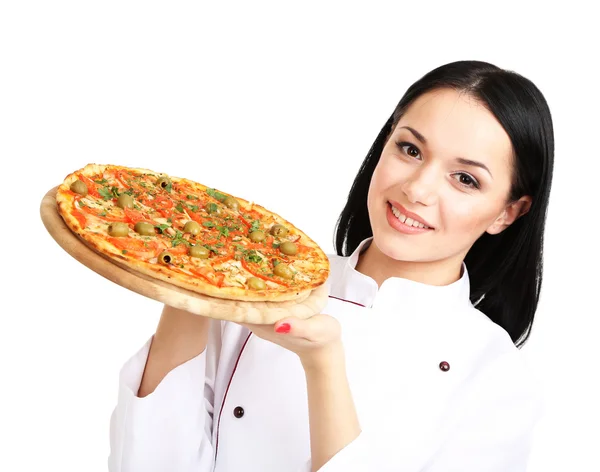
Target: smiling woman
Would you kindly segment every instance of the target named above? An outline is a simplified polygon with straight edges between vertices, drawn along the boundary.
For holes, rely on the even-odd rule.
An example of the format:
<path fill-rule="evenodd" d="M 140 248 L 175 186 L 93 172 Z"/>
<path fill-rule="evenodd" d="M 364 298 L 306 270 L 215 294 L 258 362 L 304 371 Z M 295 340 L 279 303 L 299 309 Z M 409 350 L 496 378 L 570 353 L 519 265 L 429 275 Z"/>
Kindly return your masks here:
<path fill-rule="evenodd" d="M 542 246 L 553 164 L 553 128 L 545 98 L 530 80 L 485 62 L 461 61 L 436 68 L 410 87 L 384 125 L 357 174 L 336 228 L 336 254 L 330 255 L 329 303 L 322 313 L 305 320 L 289 317 L 271 325 L 245 325 L 211 320 L 165 306 L 155 335 L 125 364 L 120 377 L 119 401 L 112 416 L 110 469 L 114 472 L 176 470 L 180 472 L 307 471 L 505 472 L 526 470 L 533 429 L 539 415 L 537 390 L 518 348 L 527 338 L 536 311 L 541 281 Z"/>
<path fill-rule="evenodd" d="M 527 340 L 533 321 L 542 281 L 542 250 L 546 215 L 552 179 L 554 145 L 551 115 L 543 97 L 533 83 L 517 74 L 475 62 L 459 62 L 434 70 L 409 89 L 384 127 L 357 175 L 346 206 L 340 217 L 336 239 L 338 253 L 349 255 L 364 239 L 373 236 L 374 243 L 361 259 L 357 268 L 373 272 L 372 277 L 381 281 L 391 275 L 405 275 L 425 283 L 443 285 L 458 277 L 463 260 L 469 271 L 471 299 L 490 319 L 504 328 L 519 347 Z M 422 234 L 418 239 L 404 237 L 400 234 Z"/>
<path fill-rule="evenodd" d="M 450 88 L 442 88 L 421 95 L 399 119 L 398 123 L 392 130 L 371 179 L 368 206 L 375 244 L 365 255 L 361 267 L 368 263 L 372 252 L 379 249 L 392 260 L 378 271 L 379 278 L 402 272 L 405 266 L 415 263 L 428 263 L 428 270 L 423 271 L 422 282 L 446 285 L 459 277 L 462 263 L 472 245 L 483 233 L 498 234 L 529 210 L 532 196 L 524 195 L 513 201 L 509 200 L 513 176 L 514 163 L 510 138 L 489 110 L 468 95 Z M 424 234 L 419 238 L 400 238 L 396 232 L 408 234 Z"/>

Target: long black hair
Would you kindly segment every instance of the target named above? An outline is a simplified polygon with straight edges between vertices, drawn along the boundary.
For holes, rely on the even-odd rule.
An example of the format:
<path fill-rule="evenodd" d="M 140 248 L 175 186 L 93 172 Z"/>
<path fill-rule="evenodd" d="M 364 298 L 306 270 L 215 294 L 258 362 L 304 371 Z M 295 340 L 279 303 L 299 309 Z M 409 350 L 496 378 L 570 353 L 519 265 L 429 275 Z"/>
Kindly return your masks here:
<path fill-rule="evenodd" d="M 367 197 L 372 175 L 389 136 L 408 107 L 420 96 L 435 89 L 448 88 L 467 93 L 476 99 L 492 113 L 503 127 L 511 140 L 515 162 L 509 200 L 514 202 L 526 194 L 533 198 L 530 210 L 498 235 L 483 233 L 465 256 L 465 263 L 469 272 L 472 303 L 492 320 L 506 330 L 517 347 L 521 347 L 529 336 L 537 307 L 542 282 L 543 262 L 543 238 L 553 170 L 554 154 L 553 124 L 550 111 L 544 96 L 530 80 L 518 74 L 481 61 L 458 61 L 438 67 L 410 86 L 381 130 L 361 166 L 350 190 L 347 202 L 336 224 L 334 243 L 338 255 L 349 256 L 363 240 L 372 236 L 367 206 Z"/>

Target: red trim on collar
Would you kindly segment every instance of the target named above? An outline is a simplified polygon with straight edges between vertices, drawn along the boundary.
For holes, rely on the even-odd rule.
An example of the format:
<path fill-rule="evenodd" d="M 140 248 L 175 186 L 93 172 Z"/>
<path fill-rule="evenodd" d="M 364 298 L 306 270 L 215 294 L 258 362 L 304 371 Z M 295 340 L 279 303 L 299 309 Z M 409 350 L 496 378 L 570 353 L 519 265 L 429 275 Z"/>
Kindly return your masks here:
<path fill-rule="evenodd" d="M 333 298 L 341 301 L 354 304 L 362 307 L 366 307 L 366 306 L 357 302 L 347 300 L 330 295 L 329 294 L 329 298 Z"/>
<path fill-rule="evenodd" d="M 219 413 L 217 424 L 217 428 L 215 450 L 215 463 L 217 458 L 218 450 L 218 444 L 220 427 L 220 423 L 221 417 L 226 401 L 227 395 L 240 360 L 243 352 L 252 334 L 253 333 L 249 333 L 248 336 L 241 349 L 237 359 L 228 384 L 222 403 Z"/>

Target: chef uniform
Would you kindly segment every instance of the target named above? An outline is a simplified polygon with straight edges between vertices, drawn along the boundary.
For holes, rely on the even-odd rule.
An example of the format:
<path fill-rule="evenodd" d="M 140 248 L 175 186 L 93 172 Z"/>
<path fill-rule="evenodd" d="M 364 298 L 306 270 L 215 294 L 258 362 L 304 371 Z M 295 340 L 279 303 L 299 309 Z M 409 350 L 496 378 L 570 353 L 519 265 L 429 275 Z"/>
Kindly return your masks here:
<path fill-rule="evenodd" d="M 539 391 L 520 351 L 514 345 L 507 333 L 474 307 L 469 300 L 469 277 L 464 263 L 461 278 L 448 286 L 432 286 L 400 278 L 388 278 L 379 288 L 373 279 L 355 270 L 359 255 L 373 240 L 369 237 L 348 257 L 330 255 L 329 301 L 323 312 L 335 317 L 341 322 L 348 378 L 363 432 L 321 468 L 321 472 L 514 472 L 525 471 L 534 427 L 541 413 Z M 211 320 L 207 350 L 171 371 L 148 397 L 136 397 L 152 339 L 121 368 L 118 402 L 111 418 L 109 468 L 110 472 L 310 472 L 310 447 L 305 373 L 296 354 L 256 336 L 235 323 Z"/>

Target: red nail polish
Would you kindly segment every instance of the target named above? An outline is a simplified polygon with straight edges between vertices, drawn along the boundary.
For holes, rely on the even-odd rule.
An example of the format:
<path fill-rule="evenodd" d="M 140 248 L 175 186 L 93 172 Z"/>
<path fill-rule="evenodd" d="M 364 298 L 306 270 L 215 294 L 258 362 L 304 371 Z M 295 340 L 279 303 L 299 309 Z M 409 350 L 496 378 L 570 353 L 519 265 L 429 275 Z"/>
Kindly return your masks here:
<path fill-rule="evenodd" d="M 278 327 L 277 327 L 275 331 L 278 333 L 285 334 L 290 332 L 291 328 L 291 327 L 289 323 L 283 323 Z"/>

